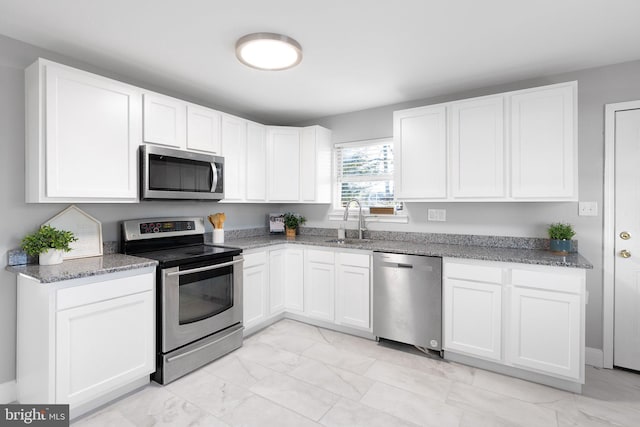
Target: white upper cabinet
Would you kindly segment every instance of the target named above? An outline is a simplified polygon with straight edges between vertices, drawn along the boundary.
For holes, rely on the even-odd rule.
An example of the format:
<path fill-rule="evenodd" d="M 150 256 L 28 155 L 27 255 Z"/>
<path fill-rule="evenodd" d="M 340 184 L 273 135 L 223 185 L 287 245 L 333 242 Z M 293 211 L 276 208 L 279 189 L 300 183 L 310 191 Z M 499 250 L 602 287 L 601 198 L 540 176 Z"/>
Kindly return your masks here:
<path fill-rule="evenodd" d="M 221 114 L 220 112 L 193 104 L 187 104 L 187 136 L 186 147 L 190 150 L 195 150 L 220 155 L 221 151 Z"/>
<path fill-rule="evenodd" d="M 452 103 L 450 110 L 451 194 L 454 198 L 501 198 L 505 196 L 505 174 L 504 117 L 504 96 L 497 96 L 488 98 Z"/>
<path fill-rule="evenodd" d="M 299 128 L 282 127 L 269 127 L 267 132 L 268 148 L 268 201 L 283 202 L 298 202 L 300 198 L 300 132 Z"/>
<path fill-rule="evenodd" d="M 577 85 L 573 83 L 565 84 L 519 92 L 510 96 L 512 163 L 512 196 L 517 199 L 550 199 L 577 200 L 577 142 L 576 137 L 577 111 L 576 107 Z"/>
<path fill-rule="evenodd" d="M 247 124 L 246 120 L 225 114 L 222 118 L 222 154 L 225 160 L 224 167 L 224 180 L 225 200 L 230 201 L 243 201 L 246 196 L 246 171 Z"/>
<path fill-rule="evenodd" d="M 26 201 L 33 203 L 88 202 L 101 203 L 124 202 L 136 202 L 138 189 L 136 151 L 141 142 L 141 96 L 137 88 L 110 79 L 40 59 L 26 69 Z"/>
<path fill-rule="evenodd" d="M 246 200 L 250 202 L 265 202 L 267 197 L 267 162 L 266 164 L 267 153 L 266 126 L 250 122 L 247 125 L 247 141 L 246 176 Z"/>
<path fill-rule="evenodd" d="M 186 130 L 187 120 L 186 101 L 155 93 L 145 92 L 143 96 L 144 102 L 143 118 L 144 118 L 143 136 L 144 142 L 156 144 L 182 149 L 186 149 Z"/>
<path fill-rule="evenodd" d="M 318 126 L 312 126 L 301 129 L 301 168 L 300 172 L 301 198 L 300 202 L 317 203 L 331 203 L 332 188 L 332 154 L 331 133 L 328 129 Z"/>
<path fill-rule="evenodd" d="M 396 159 L 395 176 L 396 200 L 421 200 L 435 198 L 447 198 L 447 149 L 446 126 L 446 106 L 441 106 L 418 108 L 394 112 L 394 158 Z"/>
<path fill-rule="evenodd" d="M 394 112 L 394 138 L 396 199 L 409 201 L 577 201 L 578 174 L 576 129 L 577 125 L 577 81 L 411 109 Z"/>

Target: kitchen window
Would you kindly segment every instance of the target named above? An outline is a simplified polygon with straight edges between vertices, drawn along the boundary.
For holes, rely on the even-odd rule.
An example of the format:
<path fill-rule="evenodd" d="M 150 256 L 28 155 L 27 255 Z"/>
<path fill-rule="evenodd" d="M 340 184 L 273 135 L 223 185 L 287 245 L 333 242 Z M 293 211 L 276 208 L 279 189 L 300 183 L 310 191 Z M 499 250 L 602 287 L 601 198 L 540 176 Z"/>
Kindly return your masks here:
<path fill-rule="evenodd" d="M 364 212 L 368 213 L 370 207 L 394 207 L 396 212 L 402 210 L 402 203 L 394 201 L 394 172 L 393 139 L 389 138 L 381 139 L 335 144 L 335 177 L 334 210 L 343 212 L 348 200 L 357 199 L 362 205 Z M 355 209 L 355 204 L 351 204 L 351 208 Z"/>

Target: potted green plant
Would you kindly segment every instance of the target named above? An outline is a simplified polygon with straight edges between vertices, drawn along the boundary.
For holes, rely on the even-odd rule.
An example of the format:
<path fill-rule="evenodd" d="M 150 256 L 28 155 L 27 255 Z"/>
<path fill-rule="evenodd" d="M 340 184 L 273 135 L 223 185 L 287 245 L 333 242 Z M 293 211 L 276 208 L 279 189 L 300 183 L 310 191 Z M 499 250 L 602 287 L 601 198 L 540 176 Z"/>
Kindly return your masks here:
<path fill-rule="evenodd" d="M 48 225 L 44 225 L 36 232 L 25 236 L 21 245 L 27 254 L 34 256 L 38 255 L 40 265 L 51 265 L 63 263 L 63 253 L 71 251 L 70 243 L 78 240 L 72 232 L 57 229 Z"/>
<path fill-rule="evenodd" d="M 571 224 L 558 222 L 556 223 L 550 224 L 547 231 L 550 239 L 550 249 L 553 253 L 558 254 L 565 255 L 571 252 L 572 243 L 571 240 L 575 233 Z"/>
<path fill-rule="evenodd" d="M 306 218 L 304 216 L 290 212 L 284 213 L 284 223 L 287 237 L 296 237 L 296 232 L 298 227 L 306 222 Z"/>

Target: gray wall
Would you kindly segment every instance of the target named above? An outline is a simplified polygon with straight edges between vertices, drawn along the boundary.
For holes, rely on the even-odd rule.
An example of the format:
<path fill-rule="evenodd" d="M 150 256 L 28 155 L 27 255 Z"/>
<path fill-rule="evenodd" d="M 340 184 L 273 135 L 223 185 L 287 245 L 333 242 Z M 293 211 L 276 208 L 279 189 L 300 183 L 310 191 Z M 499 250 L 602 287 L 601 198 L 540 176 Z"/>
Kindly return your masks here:
<path fill-rule="evenodd" d="M 380 229 L 445 233 L 546 237 L 546 225 L 552 222 L 565 221 L 574 224 L 579 242 L 579 250 L 595 267 L 587 273 L 587 287 L 589 294 L 586 319 L 586 346 L 602 349 L 602 231 L 604 140 L 604 104 L 640 99 L 640 61 L 626 63 L 550 76 L 434 98 L 426 99 L 324 118 L 300 125 L 319 124 L 333 130 L 333 142 L 344 142 L 392 136 L 392 112 L 396 110 L 568 81 L 578 80 L 579 200 L 584 201 L 598 201 L 598 217 L 578 217 L 576 203 L 405 203 L 410 220 L 409 224 L 370 224 L 369 229 Z M 327 221 L 327 207 L 304 206 L 296 209 L 308 217 L 310 226 L 338 227 L 336 223 Z M 428 208 L 445 208 L 447 212 L 447 223 L 426 222 Z"/>
<path fill-rule="evenodd" d="M 24 69 L 40 56 L 142 86 L 139 82 L 114 75 L 106 70 L 99 70 L 89 65 L 0 36 L 0 268 L 0 346 L 0 384 L 15 379 L 16 284 L 15 275 L 5 271 L 7 251 L 19 246 L 22 237 L 65 208 L 69 204 L 26 204 L 24 194 Z M 203 216 L 217 212 L 225 212 L 227 216 L 226 229 L 238 229 L 265 226 L 267 214 L 279 207 L 268 205 L 246 205 L 220 204 L 212 202 L 146 202 L 138 204 L 79 204 L 78 206 L 102 222 L 104 241 L 118 240 L 118 221 L 125 219 L 165 216 Z M 151 86 L 150 89 L 169 94 L 170 91 Z"/>

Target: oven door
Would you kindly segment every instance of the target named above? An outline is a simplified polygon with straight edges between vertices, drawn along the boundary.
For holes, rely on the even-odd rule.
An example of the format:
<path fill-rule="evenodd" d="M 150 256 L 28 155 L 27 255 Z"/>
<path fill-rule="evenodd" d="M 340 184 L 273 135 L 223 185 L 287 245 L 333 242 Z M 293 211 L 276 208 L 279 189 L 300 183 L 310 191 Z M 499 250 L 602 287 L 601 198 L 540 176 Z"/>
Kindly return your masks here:
<path fill-rule="evenodd" d="M 152 146 L 144 145 L 140 148 L 141 169 L 141 199 L 181 199 L 204 200 L 219 200 L 224 198 L 224 161 L 222 157 Z"/>
<path fill-rule="evenodd" d="M 242 274 L 243 256 L 239 255 L 234 257 L 223 258 L 217 264 L 205 263 L 190 264 L 161 270 L 162 353 L 165 353 L 242 322 Z"/>

